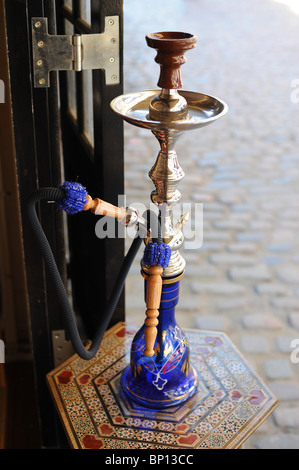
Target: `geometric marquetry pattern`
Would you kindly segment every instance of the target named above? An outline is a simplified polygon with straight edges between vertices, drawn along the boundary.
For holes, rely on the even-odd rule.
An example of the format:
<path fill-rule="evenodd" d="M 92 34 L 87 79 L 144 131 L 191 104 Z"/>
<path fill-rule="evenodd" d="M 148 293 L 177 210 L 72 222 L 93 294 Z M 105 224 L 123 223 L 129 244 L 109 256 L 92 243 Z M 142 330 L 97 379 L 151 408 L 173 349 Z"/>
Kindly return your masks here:
<path fill-rule="evenodd" d="M 48 374 L 47 378 L 51 393 L 72 448 L 112 449 L 123 448 L 127 449 L 228 448 L 238 448 L 272 411 L 277 404 L 277 400 L 259 376 L 254 372 L 229 339 L 224 333 L 194 330 L 183 330 L 188 338 L 191 351 L 191 363 L 198 373 L 199 381 L 197 394 L 181 405 L 160 411 L 147 409 L 129 400 L 122 394 L 119 386 L 121 374 L 129 361 L 130 345 L 137 328 L 119 323 L 106 333 L 96 357 L 87 362 L 75 355 Z"/>

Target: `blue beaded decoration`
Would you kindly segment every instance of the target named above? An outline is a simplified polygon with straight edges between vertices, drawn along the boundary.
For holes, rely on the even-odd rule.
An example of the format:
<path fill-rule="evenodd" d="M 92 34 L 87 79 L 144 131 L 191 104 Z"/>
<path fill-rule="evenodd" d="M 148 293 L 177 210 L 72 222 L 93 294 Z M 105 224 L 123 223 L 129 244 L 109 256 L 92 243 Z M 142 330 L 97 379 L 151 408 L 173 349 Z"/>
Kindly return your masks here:
<path fill-rule="evenodd" d="M 75 214 L 83 210 L 84 205 L 87 203 L 87 192 L 85 188 L 79 183 L 75 182 L 68 182 L 66 181 L 59 187 L 65 191 L 65 197 L 57 202 L 60 208 L 65 211 L 69 214 Z"/>
<path fill-rule="evenodd" d="M 171 248 L 165 243 L 149 243 L 145 248 L 144 252 L 143 261 L 145 265 L 149 266 L 156 265 L 165 268 L 167 267 L 170 259 L 171 253 Z"/>

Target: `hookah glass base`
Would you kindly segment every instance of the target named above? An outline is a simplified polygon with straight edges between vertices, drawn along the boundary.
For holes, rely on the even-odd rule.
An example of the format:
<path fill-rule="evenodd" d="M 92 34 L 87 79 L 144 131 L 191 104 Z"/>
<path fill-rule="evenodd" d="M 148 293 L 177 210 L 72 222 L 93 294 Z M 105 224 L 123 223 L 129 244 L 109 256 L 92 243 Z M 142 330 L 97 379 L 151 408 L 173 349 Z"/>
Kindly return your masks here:
<path fill-rule="evenodd" d="M 157 327 L 157 336 L 154 349 L 156 353 L 151 357 L 144 356 L 145 344 L 144 334 L 145 324 L 141 327 L 134 337 L 131 348 L 130 365 L 126 367 L 121 378 L 121 385 L 123 393 L 130 399 L 145 407 L 157 409 L 178 405 L 192 396 L 197 391 L 197 373 L 190 363 L 190 352 L 187 338 L 175 321 L 175 306 L 178 301 L 179 281 L 163 285 L 159 313 L 159 323 Z"/>

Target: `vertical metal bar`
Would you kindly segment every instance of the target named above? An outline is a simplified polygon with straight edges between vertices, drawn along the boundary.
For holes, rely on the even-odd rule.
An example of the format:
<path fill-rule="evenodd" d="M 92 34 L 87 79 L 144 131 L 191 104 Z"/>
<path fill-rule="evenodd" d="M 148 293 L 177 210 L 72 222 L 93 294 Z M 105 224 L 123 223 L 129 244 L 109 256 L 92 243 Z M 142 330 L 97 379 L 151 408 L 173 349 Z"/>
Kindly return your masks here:
<path fill-rule="evenodd" d="M 76 92 L 77 108 L 77 117 L 78 129 L 81 135 L 84 131 L 84 116 L 83 93 L 83 81 L 82 72 L 78 72 L 80 73 L 76 73 L 76 86 L 77 94 Z M 80 31 L 78 30 L 76 25 L 77 21 L 80 17 L 80 0 L 73 0 L 73 6 L 74 30 L 74 34 L 80 34 Z"/>
<path fill-rule="evenodd" d="M 93 70 L 93 85 L 95 120 L 95 163 L 101 197 L 115 205 L 118 205 L 118 196 L 124 194 L 124 171 L 123 124 L 122 120 L 115 116 L 110 107 L 110 103 L 113 98 L 123 93 L 122 62 L 122 57 L 123 45 L 122 40 L 123 36 L 122 27 L 122 12 L 123 4 L 122 0 L 101 1 L 91 0 L 92 31 L 99 33 L 103 32 L 105 27 L 105 17 L 112 15 L 119 15 L 120 19 L 120 83 L 117 85 L 109 86 L 105 85 L 104 72 L 100 70 Z M 111 293 L 114 283 L 115 275 L 118 271 L 124 255 L 124 240 L 115 238 L 111 239 L 106 238 L 102 241 L 105 258 L 105 269 L 103 298 L 107 301 Z M 117 321 L 124 320 L 125 313 L 125 297 L 123 292 L 112 320 L 112 324 Z"/>

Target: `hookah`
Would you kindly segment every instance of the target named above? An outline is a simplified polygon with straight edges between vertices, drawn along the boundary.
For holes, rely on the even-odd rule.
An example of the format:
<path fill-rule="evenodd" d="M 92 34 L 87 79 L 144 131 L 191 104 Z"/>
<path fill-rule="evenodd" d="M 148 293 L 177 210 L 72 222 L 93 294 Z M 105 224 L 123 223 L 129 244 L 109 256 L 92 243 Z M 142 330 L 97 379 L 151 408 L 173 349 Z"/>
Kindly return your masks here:
<path fill-rule="evenodd" d="M 45 262 L 58 292 L 58 297 L 75 351 L 84 359 L 88 360 L 95 356 L 115 308 L 131 265 L 144 239 L 145 246 L 144 253 L 141 263 L 141 273 L 144 279 L 146 309 L 144 322 L 132 341 L 129 364 L 124 370 L 121 377 L 121 392 L 125 397 L 147 408 L 159 409 L 175 406 L 187 400 L 196 393 L 198 377 L 196 371 L 190 362 L 190 350 L 187 337 L 175 321 L 175 308 L 178 303 L 180 282 L 185 273 L 186 263 L 179 251 L 184 242 L 182 228 L 187 216 L 182 216 L 177 223 L 173 222 L 172 206 L 179 203 L 181 196 L 177 186 L 184 176 L 174 147 L 181 132 L 206 126 L 224 115 L 228 108 L 224 102 L 214 97 L 200 93 L 181 90 L 182 84 L 180 68 L 186 61 L 184 54 L 195 47 L 197 38 L 192 34 L 181 32 L 158 32 L 146 36 L 147 45 L 157 51 L 155 60 L 160 66 L 160 76 L 157 84 L 160 89 L 129 93 L 116 97 L 111 103 L 112 110 L 124 120 L 131 124 L 151 131 L 160 144 L 160 151 L 149 175 L 155 186 L 150 198 L 159 212 L 147 211 L 141 215 L 133 207 L 119 208 L 97 198 L 93 199 L 79 183 L 66 182 L 58 188 L 42 188 L 32 193 L 27 205 L 30 222 L 39 242 Z M 85 348 L 81 341 L 70 305 L 52 253 L 35 211 L 35 204 L 41 200 L 55 200 L 60 208 L 71 214 L 88 210 L 97 215 L 113 217 L 126 226 L 136 226 L 136 236 L 123 262 L 109 302 L 90 348 Z"/>

